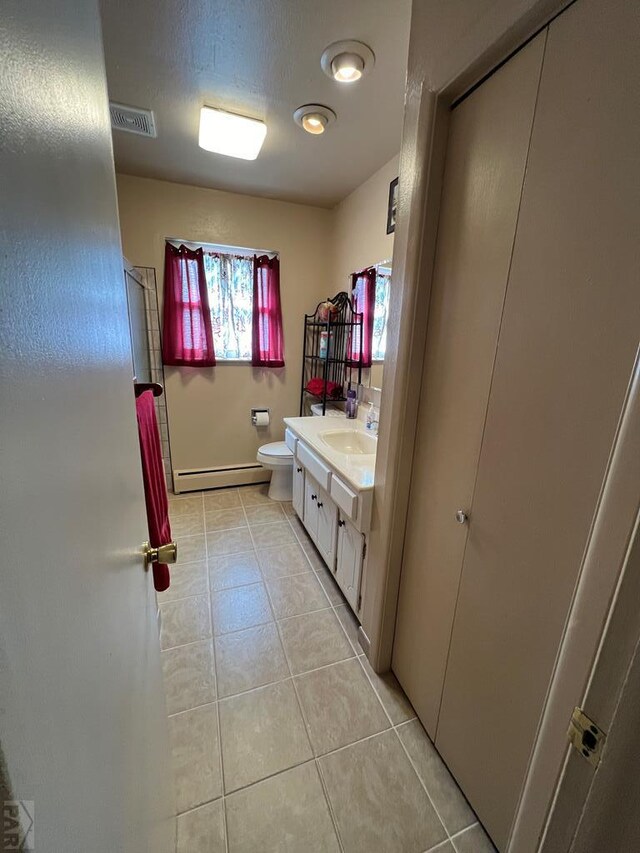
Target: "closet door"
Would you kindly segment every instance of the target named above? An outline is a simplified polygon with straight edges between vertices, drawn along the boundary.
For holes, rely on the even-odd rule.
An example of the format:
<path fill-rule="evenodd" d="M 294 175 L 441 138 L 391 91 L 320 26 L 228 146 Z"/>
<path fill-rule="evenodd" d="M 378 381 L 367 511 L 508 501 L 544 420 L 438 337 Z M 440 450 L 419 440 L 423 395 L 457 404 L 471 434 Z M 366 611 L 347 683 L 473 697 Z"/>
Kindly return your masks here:
<path fill-rule="evenodd" d="M 456 510 L 468 511 L 471 504 L 524 174 L 544 48 L 544 34 L 535 39 L 452 112 L 421 398 L 392 667 L 431 737 L 435 734 L 468 526 L 456 522 Z"/>
<path fill-rule="evenodd" d="M 515 810 L 637 348 L 640 326 L 640 157 L 640 51 L 640 21 L 635 4 L 620 0 L 579 0 L 550 25 L 476 487 L 438 729 L 436 745 L 500 849 L 504 849 Z"/>

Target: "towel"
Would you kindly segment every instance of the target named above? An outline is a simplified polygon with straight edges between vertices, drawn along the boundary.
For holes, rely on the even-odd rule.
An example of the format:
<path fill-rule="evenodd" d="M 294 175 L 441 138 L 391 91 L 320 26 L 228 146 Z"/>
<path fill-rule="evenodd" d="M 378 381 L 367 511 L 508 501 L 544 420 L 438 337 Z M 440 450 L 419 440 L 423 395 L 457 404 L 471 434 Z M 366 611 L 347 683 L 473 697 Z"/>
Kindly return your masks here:
<path fill-rule="evenodd" d="M 325 382 L 322 378 L 314 377 L 307 383 L 306 390 L 315 396 L 321 397 L 324 394 Z M 342 385 L 331 381 L 326 381 L 326 388 L 327 396 L 334 399 L 342 396 L 343 390 Z"/>
<path fill-rule="evenodd" d="M 152 391 L 148 390 L 142 393 L 136 400 L 136 410 L 138 425 L 149 538 L 152 547 L 158 547 L 172 541 L 168 510 L 168 500 L 164 472 L 160 437 L 158 428 Z M 169 588 L 170 582 L 169 567 L 165 564 L 153 563 L 154 586 L 156 591 L 160 592 Z"/>

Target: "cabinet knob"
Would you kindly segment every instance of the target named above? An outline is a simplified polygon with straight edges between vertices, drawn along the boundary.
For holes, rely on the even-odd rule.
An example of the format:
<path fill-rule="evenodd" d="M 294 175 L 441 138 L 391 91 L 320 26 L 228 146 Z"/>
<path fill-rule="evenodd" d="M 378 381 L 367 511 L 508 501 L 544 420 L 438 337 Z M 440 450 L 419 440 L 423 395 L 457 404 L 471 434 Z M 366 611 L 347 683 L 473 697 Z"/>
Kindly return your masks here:
<path fill-rule="evenodd" d="M 455 517 L 456 521 L 461 524 L 462 524 L 466 523 L 468 519 L 468 515 L 464 512 L 465 511 L 461 509 L 456 512 Z"/>
<path fill-rule="evenodd" d="M 296 467 L 297 472 L 300 473 L 302 472 L 302 467 Z"/>
<path fill-rule="evenodd" d="M 318 500 L 317 499 L 317 495 L 313 494 L 311 496 L 311 500 L 314 501 Z"/>
<path fill-rule="evenodd" d="M 319 509 L 320 508 L 323 506 L 323 503 L 319 501 L 318 501 L 317 505 Z"/>
<path fill-rule="evenodd" d="M 338 525 L 339 527 L 343 527 L 345 525 L 345 521 L 341 519 L 338 520 Z"/>

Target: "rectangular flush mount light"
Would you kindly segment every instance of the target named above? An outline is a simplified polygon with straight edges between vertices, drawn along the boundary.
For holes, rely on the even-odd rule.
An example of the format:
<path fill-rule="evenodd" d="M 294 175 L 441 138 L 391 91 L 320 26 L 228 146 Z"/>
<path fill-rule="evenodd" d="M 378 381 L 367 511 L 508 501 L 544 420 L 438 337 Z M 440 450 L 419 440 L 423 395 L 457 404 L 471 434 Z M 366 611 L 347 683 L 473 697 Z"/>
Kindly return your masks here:
<path fill-rule="evenodd" d="M 199 146 L 204 149 L 216 153 L 248 160 L 255 160 L 260 152 L 267 130 L 265 122 L 205 106 L 201 108 L 199 136 Z"/>

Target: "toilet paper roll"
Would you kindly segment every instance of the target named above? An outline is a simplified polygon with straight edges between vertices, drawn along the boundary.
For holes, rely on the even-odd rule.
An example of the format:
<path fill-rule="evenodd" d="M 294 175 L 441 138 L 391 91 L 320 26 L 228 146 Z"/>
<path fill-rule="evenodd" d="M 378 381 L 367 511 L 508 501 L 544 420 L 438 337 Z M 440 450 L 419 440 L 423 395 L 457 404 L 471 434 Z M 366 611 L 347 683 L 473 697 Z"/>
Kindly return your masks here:
<path fill-rule="evenodd" d="M 255 425 L 259 427 L 268 426 L 270 422 L 270 416 L 268 411 L 260 411 L 255 413 Z"/>

